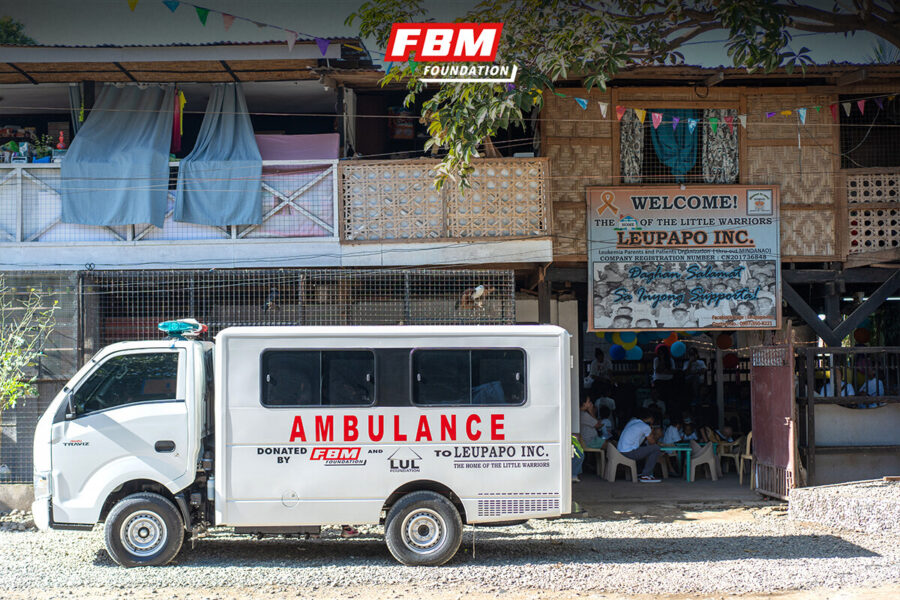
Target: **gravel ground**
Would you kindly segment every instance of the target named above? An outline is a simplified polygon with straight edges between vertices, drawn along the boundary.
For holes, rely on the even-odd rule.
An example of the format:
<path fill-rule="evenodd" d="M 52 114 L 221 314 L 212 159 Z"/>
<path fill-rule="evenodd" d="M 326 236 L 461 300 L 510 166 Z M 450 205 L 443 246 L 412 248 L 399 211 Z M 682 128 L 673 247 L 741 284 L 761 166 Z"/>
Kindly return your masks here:
<path fill-rule="evenodd" d="M 759 593 L 809 589 L 809 597 L 822 597 L 816 590 L 881 590 L 867 592 L 887 598 L 900 596 L 900 547 L 895 536 L 857 533 L 789 521 L 784 504 L 756 504 L 743 506 L 661 505 L 640 512 L 609 509 L 606 514 L 548 521 L 535 520 L 510 528 L 478 527 L 473 548 L 473 529 L 467 526 L 463 548 L 451 562 L 441 568 L 410 568 L 394 563 L 383 542 L 380 528 L 363 528 L 361 537 L 342 541 L 338 529 L 325 529 L 320 539 L 306 541 L 278 538 L 252 539 L 221 530 L 207 536 L 192 550 L 186 548 L 169 567 L 126 569 L 115 566 L 104 549 L 101 526 L 90 532 L 35 532 L 26 513 L 0 517 L 0 596 L 5 598 L 84 597 L 180 598 L 335 597 L 541 598 L 572 597 L 576 592 L 681 597 Z"/>
<path fill-rule="evenodd" d="M 789 508 L 789 518 L 798 521 L 802 521 L 872 533 L 889 533 L 900 536 L 900 481 L 871 480 L 841 484 L 791 489 Z"/>

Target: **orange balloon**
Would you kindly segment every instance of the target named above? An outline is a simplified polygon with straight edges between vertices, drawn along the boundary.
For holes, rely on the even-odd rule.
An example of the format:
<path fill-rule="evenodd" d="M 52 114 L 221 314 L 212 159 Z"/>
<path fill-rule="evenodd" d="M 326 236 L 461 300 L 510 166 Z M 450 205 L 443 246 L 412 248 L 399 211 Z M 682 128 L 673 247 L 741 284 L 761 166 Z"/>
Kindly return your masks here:
<path fill-rule="evenodd" d="M 863 328 L 858 328 L 854 330 L 853 336 L 856 342 L 860 344 L 865 344 L 869 342 L 871 338 L 871 333 L 869 329 Z"/>
<path fill-rule="evenodd" d="M 664 345 L 669 346 L 670 346 L 678 340 L 678 336 L 676 332 L 672 332 L 663 342 Z"/>

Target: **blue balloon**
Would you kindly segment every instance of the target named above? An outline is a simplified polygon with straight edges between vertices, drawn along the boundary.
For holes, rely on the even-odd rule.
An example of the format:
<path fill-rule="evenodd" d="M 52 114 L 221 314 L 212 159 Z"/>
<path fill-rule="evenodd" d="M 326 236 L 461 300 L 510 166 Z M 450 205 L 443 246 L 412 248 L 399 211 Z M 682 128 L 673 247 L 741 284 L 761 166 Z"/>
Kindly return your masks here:
<path fill-rule="evenodd" d="M 634 361 L 642 359 L 643 355 L 643 351 L 641 347 L 637 345 L 626 351 L 626 359 Z"/>
<path fill-rule="evenodd" d="M 630 331 L 620 332 L 619 335 L 622 342 L 626 344 L 630 344 L 637 339 L 637 333 Z"/>
<path fill-rule="evenodd" d="M 641 345 L 649 343 L 653 338 L 653 334 L 649 332 L 642 332 L 637 334 L 637 344 Z"/>
<path fill-rule="evenodd" d="M 672 357 L 678 358 L 684 355 L 686 351 L 686 345 L 680 341 L 676 341 L 671 345 L 670 352 Z"/>
<path fill-rule="evenodd" d="M 626 350 L 620 345 L 616 344 L 610 347 L 610 358 L 613 360 L 623 360 L 626 356 Z"/>

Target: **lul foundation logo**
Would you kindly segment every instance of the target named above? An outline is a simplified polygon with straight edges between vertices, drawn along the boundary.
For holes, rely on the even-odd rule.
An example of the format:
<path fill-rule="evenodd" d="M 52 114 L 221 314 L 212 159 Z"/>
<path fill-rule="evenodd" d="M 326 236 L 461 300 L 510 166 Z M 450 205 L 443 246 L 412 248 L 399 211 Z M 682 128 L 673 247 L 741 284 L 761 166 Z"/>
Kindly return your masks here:
<path fill-rule="evenodd" d="M 517 65 L 494 65 L 503 25 L 502 23 L 395 23 L 392 28 L 385 60 L 404 62 L 412 55 L 415 61 L 423 63 L 421 81 L 427 83 L 478 82 L 513 83 L 517 72 Z M 455 63 L 485 63 L 472 65 Z"/>

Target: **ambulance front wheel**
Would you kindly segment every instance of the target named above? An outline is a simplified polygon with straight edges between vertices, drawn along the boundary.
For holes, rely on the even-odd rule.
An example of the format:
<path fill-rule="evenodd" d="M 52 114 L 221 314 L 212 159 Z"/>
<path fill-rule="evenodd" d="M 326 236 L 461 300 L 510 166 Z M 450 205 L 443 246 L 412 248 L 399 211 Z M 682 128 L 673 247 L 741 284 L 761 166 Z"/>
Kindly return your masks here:
<path fill-rule="evenodd" d="M 394 504 L 388 513 L 385 526 L 385 537 L 387 546 L 392 555 L 401 563 L 412 566 L 436 566 L 444 564 L 454 556 L 460 546 L 462 537 L 462 521 L 456 508 L 445 496 L 429 491 L 421 491 L 406 494 Z"/>
<path fill-rule="evenodd" d="M 126 567 L 163 565 L 171 561 L 182 548 L 184 527 L 181 515 L 175 505 L 163 496 L 153 493 L 136 493 L 122 499 L 111 510 L 106 520 L 105 531 L 105 539 L 107 550 L 115 562 Z"/>

